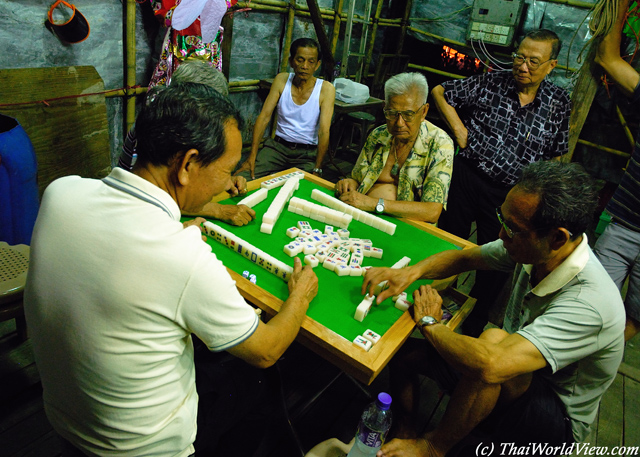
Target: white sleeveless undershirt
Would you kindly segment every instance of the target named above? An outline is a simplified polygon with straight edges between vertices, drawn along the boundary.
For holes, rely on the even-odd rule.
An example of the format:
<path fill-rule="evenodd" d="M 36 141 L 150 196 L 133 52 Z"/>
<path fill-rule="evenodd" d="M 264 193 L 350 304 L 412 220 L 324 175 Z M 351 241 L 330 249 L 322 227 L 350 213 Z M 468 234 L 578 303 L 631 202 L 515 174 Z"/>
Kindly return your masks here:
<path fill-rule="evenodd" d="M 318 127 L 320 111 L 319 99 L 323 80 L 317 79 L 312 93 L 308 100 L 302 105 L 297 105 L 293 100 L 291 93 L 291 87 L 294 74 L 290 74 L 282 94 L 278 102 L 277 109 L 278 118 L 276 131 L 276 135 L 287 141 L 296 143 L 307 144 L 318 144 Z"/>

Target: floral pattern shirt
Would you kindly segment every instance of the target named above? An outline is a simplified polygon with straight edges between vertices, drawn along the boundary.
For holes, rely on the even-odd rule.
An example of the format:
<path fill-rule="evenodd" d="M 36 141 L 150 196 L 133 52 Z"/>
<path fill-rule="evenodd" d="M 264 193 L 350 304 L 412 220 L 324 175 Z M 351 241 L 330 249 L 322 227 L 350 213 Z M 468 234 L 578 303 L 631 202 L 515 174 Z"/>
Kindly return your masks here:
<path fill-rule="evenodd" d="M 445 209 L 452 174 L 454 151 L 453 142 L 446 132 L 425 120 L 421 124 L 418 136 L 411 151 L 399 172 L 397 194 L 397 201 L 416 201 L 441 203 Z M 378 179 L 383 169 L 391 150 L 392 137 L 385 124 L 372 131 L 368 138 L 351 174 L 352 178 L 359 182 L 358 192 L 367 194 L 373 185 Z"/>

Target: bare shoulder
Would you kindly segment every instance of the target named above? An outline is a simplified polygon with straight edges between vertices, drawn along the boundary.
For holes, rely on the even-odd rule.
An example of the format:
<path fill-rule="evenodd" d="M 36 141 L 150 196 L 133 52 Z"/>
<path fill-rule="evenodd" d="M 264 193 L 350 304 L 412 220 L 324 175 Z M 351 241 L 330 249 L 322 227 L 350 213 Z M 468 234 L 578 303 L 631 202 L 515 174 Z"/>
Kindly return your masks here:
<path fill-rule="evenodd" d="M 278 89 L 281 93 L 284 88 L 289 77 L 289 73 L 284 72 L 277 74 L 270 89 Z"/>
<path fill-rule="evenodd" d="M 335 101 L 335 90 L 334 85 L 327 81 L 323 81 L 319 99 L 320 105 L 327 104 L 333 105 Z"/>
<path fill-rule="evenodd" d="M 323 81 L 321 92 L 322 95 L 326 95 L 330 96 L 331 95 L 335 96 L 335 88 L 332 83 L 331 83 L 327 81 Z"/>

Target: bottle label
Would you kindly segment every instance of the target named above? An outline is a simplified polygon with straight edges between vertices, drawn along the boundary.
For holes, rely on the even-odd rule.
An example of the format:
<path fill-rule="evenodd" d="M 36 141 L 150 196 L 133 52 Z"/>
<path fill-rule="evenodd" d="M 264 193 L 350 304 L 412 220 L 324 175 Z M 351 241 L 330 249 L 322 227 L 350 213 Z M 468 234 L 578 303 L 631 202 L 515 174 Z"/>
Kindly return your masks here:
<path fill-rule="evenodd" d="M 363 423 L 360 423 L 358 430 L 357 437 L 359 441 L 360 441 L 368 447 L 373 448 L 380 448 L 384 442 L 386 433 L 373 430 L 368 427 Z"/>

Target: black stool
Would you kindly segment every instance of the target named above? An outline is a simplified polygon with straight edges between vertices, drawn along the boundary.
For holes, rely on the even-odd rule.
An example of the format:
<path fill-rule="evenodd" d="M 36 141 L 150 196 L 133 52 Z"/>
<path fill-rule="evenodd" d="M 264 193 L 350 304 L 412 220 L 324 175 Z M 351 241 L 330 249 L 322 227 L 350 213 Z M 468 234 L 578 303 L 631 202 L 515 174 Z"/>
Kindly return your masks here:
<path fill-rule="evenodd" d="M 346 115 L 341 117 L 336 143 L 336 150 L 343 149 L 355 150 L 356 156 L 359 155 L 365 143 L 369 133 L 372 128 L 376 118 L 372 114 L 364 112 L 351 112 Z"/>

